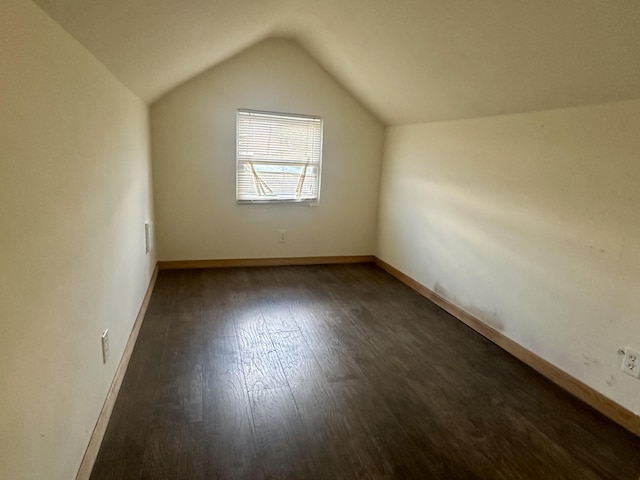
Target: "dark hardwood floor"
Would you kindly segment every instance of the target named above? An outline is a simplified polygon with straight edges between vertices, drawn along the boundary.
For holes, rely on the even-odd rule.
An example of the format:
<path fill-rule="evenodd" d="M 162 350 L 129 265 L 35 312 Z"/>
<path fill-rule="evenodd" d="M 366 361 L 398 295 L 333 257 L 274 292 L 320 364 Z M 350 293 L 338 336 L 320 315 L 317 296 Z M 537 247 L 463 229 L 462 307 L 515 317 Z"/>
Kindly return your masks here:
<path fill-rule="evenodd" d="M 637 480 L 640 473 L 640 439 L 609 421 L 373 265 L 320 266 L 161 271 L 110 422 L 91 479 L 432 479 L 524 479 Z"/>

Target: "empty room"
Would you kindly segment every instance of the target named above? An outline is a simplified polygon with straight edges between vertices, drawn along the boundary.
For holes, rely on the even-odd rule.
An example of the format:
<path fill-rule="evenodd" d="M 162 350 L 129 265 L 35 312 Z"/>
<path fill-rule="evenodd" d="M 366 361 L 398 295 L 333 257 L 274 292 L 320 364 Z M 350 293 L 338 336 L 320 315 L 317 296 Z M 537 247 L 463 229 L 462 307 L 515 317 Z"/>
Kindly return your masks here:
<path fill-rule="evenodd" d="M 272 479 L 639 479 L 640 466 L 640 3 L 635 0 L 489 1 L 451 0 L 1 0 L 0 5 L 0 480 Z"/>

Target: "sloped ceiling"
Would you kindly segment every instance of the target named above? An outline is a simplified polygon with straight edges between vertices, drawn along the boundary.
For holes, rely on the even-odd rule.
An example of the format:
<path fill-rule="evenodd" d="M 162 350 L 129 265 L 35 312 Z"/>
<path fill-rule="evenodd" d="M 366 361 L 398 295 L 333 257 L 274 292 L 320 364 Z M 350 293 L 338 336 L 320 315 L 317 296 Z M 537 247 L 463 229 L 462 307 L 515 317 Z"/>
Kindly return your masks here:
<path fill-rule="evenodd" d="M 70 32 L 135 93 L 149 104 L 177 85 L 267 37 L 276 36 L 294 38 L 386 125 L 467 118 L 640 98 L 640 0 L 192 0 L 34 0 L 47 13 Z"/>

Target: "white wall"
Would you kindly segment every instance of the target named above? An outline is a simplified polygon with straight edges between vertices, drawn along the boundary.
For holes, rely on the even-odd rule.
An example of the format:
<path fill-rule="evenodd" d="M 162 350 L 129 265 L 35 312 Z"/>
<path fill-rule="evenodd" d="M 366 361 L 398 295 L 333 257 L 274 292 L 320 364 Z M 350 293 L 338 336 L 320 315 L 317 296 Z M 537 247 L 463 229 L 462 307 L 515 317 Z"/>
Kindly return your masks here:
<path fill-rule="evenodd" d="M 615 351 L 626 344 L 640 349 L 640 100 L 617 103 L 463 121 L 389 127 L 385 142 L 379 219 L 378 256 L 550 362 L 636 413 L 640 411 L 640 381 L 620 372 L 621 359 Z"/>
<path fill-rule="evenodd" d="M 261 43 L 220 65 L 185 83 L 153 104 L 151 111 L 153 172 L 158 252 L 161 260 L 315 256 L 373 254 L 374 249 L 383 130 L 382 125 L 293 41 L 273 39 Z M 236 110 L 239 108 L 319 115 L 324 118 L 324 146 L 321 200 L 318 207 L 295 205 L 236 205 L 235 200 Z M 279 229 L 287 229 L 287 243 L 278 243 Z"/>
<path fill-rule="evenodd" d="M 149 281 L 155 259 L 145 253 L 143 224 L 152 215 L 147 107 L 116 80 L 96 59 L 28 0 L 2 0 L 0 8 L 0 479 L 67 480 L 74 478 L 108 390 Z M 103 366 L 99 337 L 105 328 L 111 329 L 111 360 Z"/>

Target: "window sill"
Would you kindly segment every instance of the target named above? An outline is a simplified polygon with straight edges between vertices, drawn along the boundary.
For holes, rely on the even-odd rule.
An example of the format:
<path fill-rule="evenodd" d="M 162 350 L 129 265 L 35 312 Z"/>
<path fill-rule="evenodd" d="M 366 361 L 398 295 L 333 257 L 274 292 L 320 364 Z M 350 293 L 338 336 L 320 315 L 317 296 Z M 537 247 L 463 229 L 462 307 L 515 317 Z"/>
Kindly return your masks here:
<path fill-rule="evenodd" d="M 299 205 L 303 206 L 316 207 L 319 203 L 318 198 L 313 200 L 236 200 L 236 205 L 250 205 L 254 204 L 267 205 L 271 204 L 278 205 Z"/>

